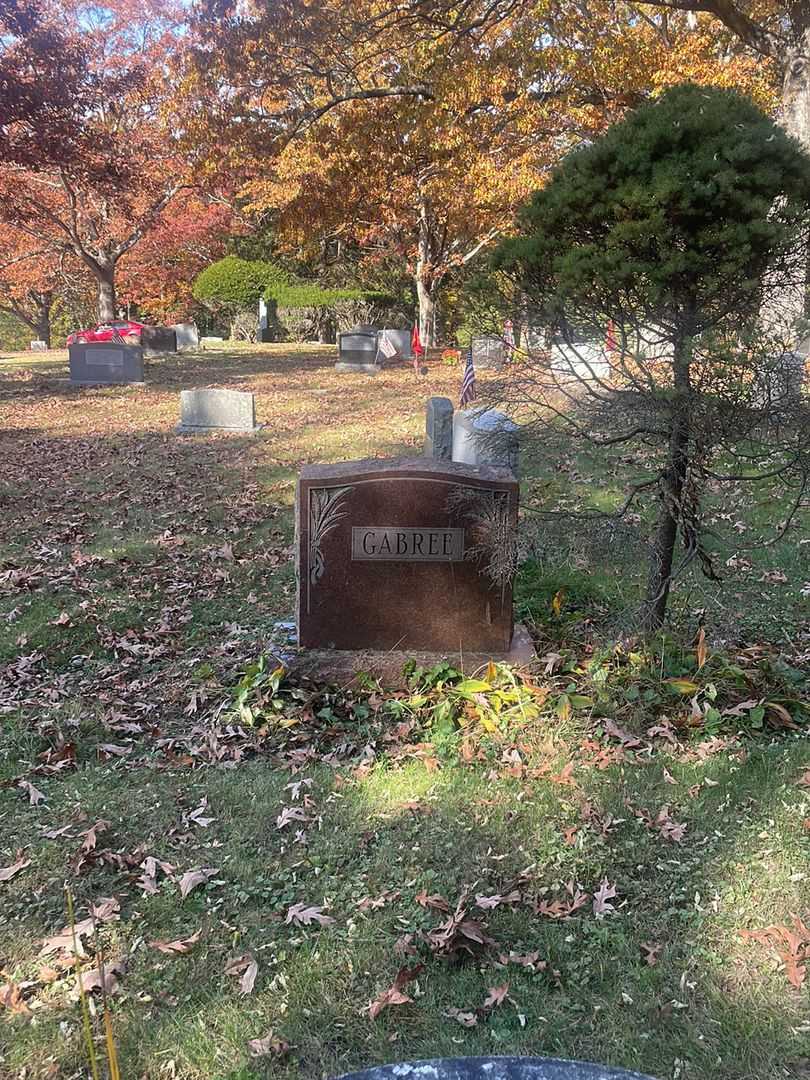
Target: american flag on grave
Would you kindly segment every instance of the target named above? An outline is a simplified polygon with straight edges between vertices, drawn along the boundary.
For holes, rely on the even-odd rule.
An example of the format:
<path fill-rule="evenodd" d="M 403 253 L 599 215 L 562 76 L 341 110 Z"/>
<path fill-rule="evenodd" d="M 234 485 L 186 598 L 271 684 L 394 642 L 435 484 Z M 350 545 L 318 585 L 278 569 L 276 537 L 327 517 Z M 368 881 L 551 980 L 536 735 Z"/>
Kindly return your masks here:
<path fill-rule="evenodd" d="M 379 337 L 378 349 L 388 360 L 398 355 L 398 351 L 395 345 L 390 339 L 384 330 Z"/>
<path fill-rule="evenodd" d="M 460 406 L 463 408 L 475 399 L 476 394 L 475 371 L 473 361 L 472 342 L 467 349 L 460 398 Z"/>

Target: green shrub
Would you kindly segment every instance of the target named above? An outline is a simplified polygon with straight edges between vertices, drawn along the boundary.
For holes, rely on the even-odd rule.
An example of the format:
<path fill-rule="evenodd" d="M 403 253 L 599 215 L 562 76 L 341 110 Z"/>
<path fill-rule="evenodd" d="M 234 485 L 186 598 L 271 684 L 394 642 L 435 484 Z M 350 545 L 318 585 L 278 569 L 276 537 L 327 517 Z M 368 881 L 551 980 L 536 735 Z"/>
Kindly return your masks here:
<path fill-rule="evenodd" d="M 358 289 L 329 289 L 316 284 L 294 285 L 272 283 L 265 292 L 266 298 L 275 308 L 276 337 L 300 341 L 317 339 L 322 342 L 334 342 L 336 333 L 345 331 L 361 323 L 372 324 L 383 321 L 395 303 L 395 298 L 383 292 Z"/>
<path fill-rule="evenodd" d="M 205 268 L 196 278 L 192 291 L 195 298 L 211 310 L 231 316 L 243 310 L 253 308 L 269 287 L 281 288 L 289 284 L 289 276 L 284 270 L 272 263 L 259 260 L 245 260 L 235 256 L 227 256 Z"/>

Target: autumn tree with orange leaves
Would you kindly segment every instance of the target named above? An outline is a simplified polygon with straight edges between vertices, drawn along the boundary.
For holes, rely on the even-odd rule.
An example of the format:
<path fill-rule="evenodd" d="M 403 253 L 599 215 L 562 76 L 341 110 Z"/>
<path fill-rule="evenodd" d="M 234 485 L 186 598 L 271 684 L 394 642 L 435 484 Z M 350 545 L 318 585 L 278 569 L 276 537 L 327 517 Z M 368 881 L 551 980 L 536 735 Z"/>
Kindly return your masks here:
<path fill-rule="evenodd" d="M 97 284 L 99 320 L 110 320 L 116 316 L 116 273 L 120 262 L 155 227 L 171 203 L 189 184 L 188 161 L 180 154 L 171 123 L 171 87 L 167 82 L 167 62 L 177 45 L 178 18 L 173 19 L 170 7 L 145 0 L 84 9 L 68 3 L 35 4 L 16 0 L 0 17 L 3 34 L 0 56 L 0 81 L 14 89 L 0 122 L 0 216 L 38 246 L 77 258 L 87 269 Z"/>
<path fill-rule="evenodd" d="M 247 10 L 212 1 L 207 24 L 199 26 L 195 65 L 197 89 L 205 99 L 197 133 L 213 128 L 230 161 L 249 179 L 243 191 L 254 211 L 272 213 L 281 244 L 304 257 L 332 241 L 347 241 L 368 252 L 392 254 L 405 261 L 413 277 L 423 339 L 432 342 L 438 293 L 458 268 L 471 264 L 500 236 L 512 231 L 516 209 L 568 150 L 599 135 L 628 109 L 675 82 L 697 81 L 749 91 L 762 108 L 776 107 L 778 71 L 754 57 L 723 27 L 678 11 L 658 11 L 602 0 L 586 5 L 490 0 L 389 7 L 370 0 L 329 0 L 316 6 L 285 0 L 281 3 L 258 2 Z"/>

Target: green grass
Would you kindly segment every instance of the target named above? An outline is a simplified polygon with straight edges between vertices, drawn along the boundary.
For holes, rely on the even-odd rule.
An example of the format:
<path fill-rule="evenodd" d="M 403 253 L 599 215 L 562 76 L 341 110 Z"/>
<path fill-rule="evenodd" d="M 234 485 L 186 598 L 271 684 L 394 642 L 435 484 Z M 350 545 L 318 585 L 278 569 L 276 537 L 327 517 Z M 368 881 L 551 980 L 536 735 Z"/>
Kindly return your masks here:
<path fill-rule="evenodd" d="M 517 611 L 534 629 L 542 659 L 532 675 L 542 703 L 534 720 L 484 736 L 428 711 L 388 704 L 416 724 L 407 734 L 379 712 L 384 694 L 285 697 L 289 726 L 240 730 L 220 709 L 244 666 L 279 638 L 274 624 L 294 611 L 293 506 L 295 478 L 303 462 L 418 451 L 426 396 L 457 394 L 458 371 L 439 365 L 420 382 L 406 368 L 356 383 L 334 373 L 330 351 L 259 347 L 155 362 L 143 390 L 78 391 L 64 386 L 64 356 L 0 363 L 0 451 L 4 513 L 0 518 L 0 868 L 23 850 L 32 864 L 0 888 L 0 981 L 21 984 L 32 1015 L 0 1015 L 0 1077 L 88 1077 L 70 974 L 44 979 L 41 940 L 66 924 L 63 884 L 70 883 L 81 919 L 92 899 L 117 896 L 122 916 L 100 930 L 106 954 L 127 961 L 111 1010 L 124 1076 L 155 1080 L 313 1080 L 377 1062 L 436 1055 L 524 1053 L 580 1057 L 639 1069 L 665 1080 L 772 1080 L 802 1076 L 810 1053 L 807 988 L 792 989 L 772 950 L 740 933 L 810 917 L 810 790 L 797 781 L 810 764 L 810 744 L 800 731 L 780 727 L 779 705 L 800 725 L 807 719 L 806 608 L 797 584 L 810 579 L 810 547 L 794 532 L 780 546 L 749 553 L 750 569 L 730 569 L 722 591 L 688 578 L 672 600 L 675 632 L 644 652 L 626 631 L 644 566 L 631 540 L 547 523 L 526 529 L 535 544 L 517 582 Z M 266 428 L 258 438 L 174 438 L 179 388 L 212 383 L 253 390 Z M 422 937 L 447 917 L 419 905 L 417 894 L 489 896 L 514 890 L 520 897 L 491 911 L 471 907 L 496 943 L 473 958 L 436 956 Z M 551 502 L 588 500 L 606 510 L 618 499 L 617 464 L 606 457 L 584 456 L 532 465 L 523 483 Z M 369 1018 L 368 1007 L 404 966 L 425 965 L 405 991 L 413 1000 Z M 570 918 L 550 919 L 537 908 L 563 896 L 570 881 L 590 896 Z M 248 951 L 260 964 L 255 990 L 243 998 L 226 964 Z M 323 907 L 336 921 L 322 928 L 289 926 L 285 913 L 296 902 Z M 99 818 L 111 822 L 96 848 L 110 856 L 75 869 L 84 833 Z M 137 884 L 146 855 L 175 867 L 150 896 Z M 287 1055 L 253 1059 L 247 1042 L 272 1032 L 291 1045 Z M 680 842 L 667 841 L 650 823 L 665 805 L 687 831 Z M 597 920 L 591 896 L 605 877 L 617 890 L 614 913 Z M 194 867 L 213 867 L 217 876 L 182 900 L 177 881 Z M 169 958 L 148 943 L 186 938 L 200 928 L 203 936 L 187 954 Z M 278 814 L 307 795 L 306 820 L 277 828 Z M 622 750 L 604 720 L 643 738 L 641 749 Z M 666 720 L 681 732 L 678 748 L 644 733 Z M 489 1012 L 481 1008 L 489 989 L 509 982 L 509 1000 Z M 699 671 L 692 638 L 702 619 L 710 655 Z M 543 964 L 499 966 L 500 954 L 536 952 Z M 779 510 L 760 502 L 750 512 L 753 529 Z M 417 955 L 402 958 L 393 947 L 411 933 Z M 700 691 L 680 694 L 666 679 L 696 680 Z M 28 780 L 47 798 L 32 806 L 19 780 Z M 478 1012 L 472 1028 L 458 1024 L 449 1011 Z M 787 584 L 758 582 L 767 569 L 785 572 Z M 188 821 L 204 797 L 208 827 Z M 655 966 L 647 964 L 642 945 L 661 946 Z M 734 716 L 722 712 L 745 701 L 764 702 Z M 76 764 L 52 770 L 72 747 Z"/>

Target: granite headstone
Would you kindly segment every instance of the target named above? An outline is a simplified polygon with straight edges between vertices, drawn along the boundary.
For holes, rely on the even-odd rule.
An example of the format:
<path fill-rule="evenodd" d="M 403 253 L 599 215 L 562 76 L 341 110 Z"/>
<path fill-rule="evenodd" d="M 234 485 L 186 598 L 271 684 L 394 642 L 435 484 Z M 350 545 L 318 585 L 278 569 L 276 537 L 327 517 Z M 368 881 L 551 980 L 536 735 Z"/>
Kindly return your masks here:
<path fill-rule="evenodd" d="M 151 355 L 177 351 L 176 333 L 173 327 L 163 326 L 145 325 L 141 332 L 141 343 L 145 355 Z"/>
<path fill-rule="evenodd" d="M 412 340 L 411 332 L 407 330 L 384 328 L 378 333 L 378 351 L 383 358 L 388 359 L 388 353 L 394 348 L 395 354 L 390 359 L 397 359 L 409 360 L 413 359 Z"/>
<path fill-rule="evenodd" d="M 244 433 L 253 433 L 259 430 L 255 420 L 255 397 L 253 393 L 236 391 L 225 389 L 193 389 L 180 392 L 181 419 L 177 429 L 178 433 L 189 434 L 200 432 L 223 430 Z"/>
<path fill-rule="evenodd" d="M 503 565 L 503 550 L 517 526 L 518 484 L 510 470 L 419 458 L 386 460 L 377 459 L 304 467 L 297 488 L 298 635 L 301 647 L 320 650 L 423 650 L 506 653 L 511 648 L 513 631 L 511 578 L 496 574 L 495 564 Z"/>
<path fill-rule="evenodd" d="M 47 351 L 48 347 L 46 342 L 42 340 L 34 340 L 30 341 L 30 351 Z"/>
<path fill-rule="evenodd" d="M 583 1062 L 560 1059 L 524 1057 L 472 1057 L 405 1062 L 383 1065 L 339 1077 L 334 1080 L 653 1080 L 648 1076 L 618 1068 Z"/>
<path fill-rule="evenodd" d="M 436 396 L 429 398 L 426 409 L 426 435 L 424 452 L 426 457 L 441 460 L 452 460 L 453 454 L 453 421 L 454 409 L 453 402 L 448 398 Z"/>
<path fill-rule="evenodd" d="M 374 374 L 378 371 L 377 356 L 377 330 L 358 329 L 338 335 L 338 360 L 336 364 L 336 370 L 343 372 L 358 372 Z"/>
<path fill-rule="evenodd" d="M 119 384 L 144 382 L 143 348 L 135 345 L 116 345 L 106 342 L 96 343 L 70 344 L 69 351 L 70 382 L 76 384 Z"/>
<path fill-rule="evenodd" d="M 495 336 L 474 337 L 471 342 L 473 363 L 476 368 L 500 368 L 504 361 L 504 348 L 502 339 Z"/>
<path fill-rule="evenodd" d="M 195 323 L 191 322 L 175 324 L 170 328 L 174 331 L 176 340 L 176 347 L 178 352 L 195 351 L 199 349 L 200 343 L 198 329 Z"/>
<path fill-rule="evenodd" d="M 507 416 L 498 410 L 477 408 L 457 411 L 454 418 L 452 460 L 472 465 L 493 464 L 508 467 L 518 476 L 519 470 L 518 426 Z"/>

